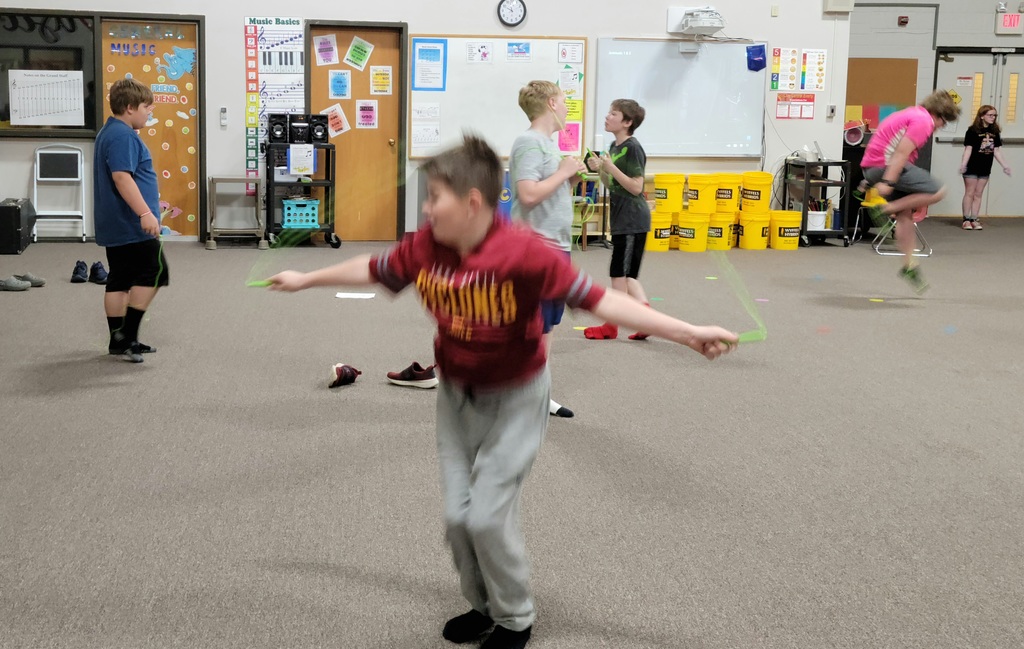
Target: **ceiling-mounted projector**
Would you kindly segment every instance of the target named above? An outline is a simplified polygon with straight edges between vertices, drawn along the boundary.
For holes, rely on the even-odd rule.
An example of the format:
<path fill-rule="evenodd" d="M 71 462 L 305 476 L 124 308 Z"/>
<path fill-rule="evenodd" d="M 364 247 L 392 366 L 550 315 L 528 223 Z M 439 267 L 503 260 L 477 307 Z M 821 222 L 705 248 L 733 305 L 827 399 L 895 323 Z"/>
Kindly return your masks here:
<path fill-rule="evenodd" d="M 686 10 L 680 24 L 680 32 L 685 35 L 711 35 L 725 28 L 724 20 L 719 12 L 709 7 L 698 9 L 690 9 Z"/>

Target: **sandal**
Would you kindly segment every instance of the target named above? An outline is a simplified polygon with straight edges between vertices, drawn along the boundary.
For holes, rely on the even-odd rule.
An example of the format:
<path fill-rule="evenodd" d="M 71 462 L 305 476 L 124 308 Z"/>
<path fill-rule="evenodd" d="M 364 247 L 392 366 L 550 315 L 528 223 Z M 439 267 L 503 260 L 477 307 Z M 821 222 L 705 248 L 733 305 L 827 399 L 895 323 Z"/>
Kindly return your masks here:
<path fill-rule="evenodd" d="M 31 287 L 40 287 L 45 286 L 46 280 L 35 275 L 31 273 L 25 273 L 18 275 L 14 275 L 14 279 L 15 278 L 24 282 L 30 283 Z"/>
<path fill-rule="evenodd" d="M 27 281 L 23 281 L 13 276 L 0 281 L 0 291 L 24 291 L 30 288 L 31 284 Z"/>

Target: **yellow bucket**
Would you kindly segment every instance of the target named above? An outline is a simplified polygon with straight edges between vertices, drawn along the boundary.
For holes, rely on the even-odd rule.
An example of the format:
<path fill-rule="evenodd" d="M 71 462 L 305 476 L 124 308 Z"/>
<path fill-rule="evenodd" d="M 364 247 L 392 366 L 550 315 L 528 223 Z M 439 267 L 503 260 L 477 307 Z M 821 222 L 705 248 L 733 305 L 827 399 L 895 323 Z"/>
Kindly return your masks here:
<path fill-rule="evenodd" d="M 717 213 L 710 215 L 707 236 L 707 250 L 728 250 L 735 246 L 735 239 L 734 226 L 736 219 L 735 212 Z"/>
<path fill-rule="evenodd" d="M 768 214 L 770 206 L 771 190 L 773 178 L 772 174 L 767 172 L 744 172 L 742 176 L 742 185 L 741 190 L 742 204 L 741 208 L 744 212 Z"/>
<path fill-rule="evenodd" d="M 678 231 L 680 212 L 673 212 L 671 215 L 671 224 L 669 250 L 678 250 L 679 248 Z M 653 211 L 652 213 L 652 219 L 653 217 Z"/>
<path fill-rule="evenodd" d="M 683 196 L 686 174 L 662 173 L 654 175 L 655 197 L 655 208 L 657 212 L 667 213 L 680 212 L 683 207 Z"/>
<path fill-rule="evenodd" d="M 707 248 L 707 239 L 710 215 L 697 213 L 684 213 L 680 215 L 678 228 L 679 250 L 690 252 L 704 252 Z"/>
<path fill-rule="evenodd" d="M 779 250 L 796 250 L 799 245 L 802 216 L 800 211 L 770 210 L 770 231 L 769 244 L 772 249 Z"/>
<path fill-rule="evenodd" d="M 669 251 L 671 232 L 671 223 L 672 215 L 657 211 L 652 214 L 652 228 L 647 237 L 645 248 L 646 251 L 656 252 Z"/>
<path fill-rule="evenodd" d="M 763 250 L 767 248 L 770 225 L 770 218 L 767 213 L 763 214 L 757 213 L 751 214 L 744 210 L 740 212 L 739 229 L 739 248 L 750 250 Z"/>
<path fill-rule="evenodd" d="M 689 174 L 686 193 L 687 201 L 687 208 L 691 213 L 700 214 L 709 214 L 716 211 L 717 201 L 718 178 L 717 174 Z"/>
<path fill-rule="evenodd" d="M 739 209 L 740 190 L 742 183 L 742 177 L 740 174 L 728 173 L 718 173 L 718 186 L 716 194 L 718 212 L 733 212 Z"/>

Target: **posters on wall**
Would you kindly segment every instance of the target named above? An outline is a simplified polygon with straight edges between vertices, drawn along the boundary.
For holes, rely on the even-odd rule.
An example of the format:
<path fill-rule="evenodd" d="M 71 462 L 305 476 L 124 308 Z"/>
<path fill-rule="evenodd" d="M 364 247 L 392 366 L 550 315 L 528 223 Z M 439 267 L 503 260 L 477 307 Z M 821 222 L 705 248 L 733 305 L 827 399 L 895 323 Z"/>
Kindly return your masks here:
<path fill-rule="evenodd" d="M 155 24 L 151 22 L 112 20 L 102 22 L 102 92 L 106 99 L 111 84 L 120 79 L 133 78 L 147 85 L 154 94 L 153 115 L 139 134 L 151 153 L 160 191 L 160 221 L 162 237 L 169 239 L 177 237 L 197 239 L 199 234 L 200 161 L 199 140 L 201 116 L 198 111 L 199 88 L 201 81 L 198 77 L 197 42 L 198 29 L 194 23 Z M 109 101 L 104 99 L 104 120 L 110 116 Z"/>
<path fill-rule="evenodd" d="M 776 47 L 772 49 L 771 90 L 787 92 L 802 90 L 812 92 L 820 92 L 825 90 L 827 74 L 827 49 L 801 49 L 790 47 Z"/>
<path fill-rule="evenodd" d="M 85 126 L 85 91 L 82 71 L 60 70 L 19 70 L 13 69 L 8 71 L 8 95 L 10 103 L 10 123 L 14 126 Z"/>
<path fill-rule="evenodd" d="M 244 17 L 245 74 L 246 88 L 245 120 L 246 138 L 246 176 L 259 177 L 265 164 L 260 153 L 259 143 L 266 141 L 267 115 L 271 113 L 301 113 L 304 109 L 304 86 L 305 44 L 302 19 L 293 17 L 260 17 Z M 255 185 L 248 185 L 249 195 L 255 193 Z M 325 46 L 324 56 L 330 55 Z M 318 60 L 322 53 L 318 47 Z"/>

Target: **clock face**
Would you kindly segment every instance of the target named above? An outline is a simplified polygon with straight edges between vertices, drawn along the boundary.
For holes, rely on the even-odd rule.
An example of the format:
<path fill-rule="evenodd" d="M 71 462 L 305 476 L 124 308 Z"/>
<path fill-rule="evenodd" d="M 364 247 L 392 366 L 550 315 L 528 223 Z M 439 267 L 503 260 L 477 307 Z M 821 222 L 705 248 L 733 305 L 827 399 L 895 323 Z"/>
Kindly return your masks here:
<path fill-rule="evenodd" d="M 524 0 L 501 0 L 498 5 L 497 11 L 499 19 L 503 25 L 511 27 L 517 26 L 525 20 L 526 12 L 526 6 Z"/>

